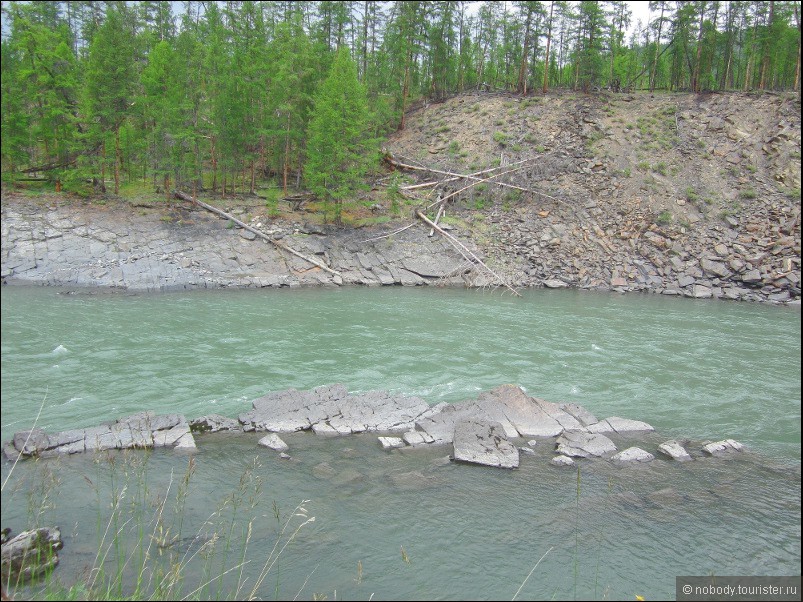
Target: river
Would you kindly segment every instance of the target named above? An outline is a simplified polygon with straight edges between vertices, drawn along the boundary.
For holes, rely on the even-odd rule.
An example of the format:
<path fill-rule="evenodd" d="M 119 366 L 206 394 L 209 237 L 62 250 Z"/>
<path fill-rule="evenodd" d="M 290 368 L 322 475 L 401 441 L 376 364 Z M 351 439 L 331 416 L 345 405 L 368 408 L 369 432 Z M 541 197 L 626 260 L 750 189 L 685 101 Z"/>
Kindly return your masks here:
<path fill-rule="evenodd" d="M 602 461 L 582 461 L 580 471 L 550 467 L 551 445 L 543 440 L 515 472 L 451 464 L 447 448 L 382 452 L 374 435 L 322 438 L 303 433 L 289 435 L 291 461 L 256 446 L 257 434 L 199 436 L 186 498 L 180 484 L 191 457 L 164 450 L 99 458 L 79 456 L 19 464 L 3 490 L 2 523 L 16 531 L 36 522 L 60 525 L 66 538 L 62 562 L 53 575 L 68 585 L 93 565 L 114 495 L 136 508 L 139 537 L 124 530 L 126 546 L 149 541 L 158 499 L 170 499 L 161 527 L 179 540 L 162 554 L 193 554 L 212 530 L 210 515 L 230 526 L 230 547 L 188 567 L 183 593 L 240 561 L 247 538 L 246 564 L 215 581 L 202 595 L 251 590 L 285 519 L 303 499 L 306 512 L 290 519 L 292 527 L 314 516 L 289 543 L 255 594 L 261 598 L 422 599 L 510 599 L 524 599 L 675 598 L 675 575 L 798 575 L 801 559 L 800 432 L 801 316 L 799 308 L 561 290 L 531 290 L 520 299 L 494 292 L 428 288 L 355 288 L 141 294 L 74 293 L 54 288 L 2 287 L 2 440 L 31 425 L 43 405 L 38 425 L 49 431 L 93 425 L 146 409 L 195 417 L 212 412 L 234 417 L 250 408 L 250 400 L 270 391 L 342 382 L 353 392 L 380 389 L 422 397 L 431 404 L 464 400 L 503 383 L 516 383 L 543 400 L 579 402 L 599 417 L 620 416 L 649 422 L 657 432 L 652 445 L 673 437 L 716 440 L 734 437 L 750 450 L 732 460 L 710 459 L 679 465 L 660 459 L 647 466 L 621 468 Z M 47 490 L 47 507 L 33 501 Z M 243 534 L 251 517 L 251 535 Z"/>

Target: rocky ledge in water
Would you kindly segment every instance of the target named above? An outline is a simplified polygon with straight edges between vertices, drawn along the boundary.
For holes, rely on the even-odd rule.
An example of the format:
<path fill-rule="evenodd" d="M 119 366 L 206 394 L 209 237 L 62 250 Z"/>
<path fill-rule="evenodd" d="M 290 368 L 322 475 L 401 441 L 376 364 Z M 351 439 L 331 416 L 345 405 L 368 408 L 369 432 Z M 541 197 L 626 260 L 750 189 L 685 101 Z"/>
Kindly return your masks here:
<path fill-rule="evenodd" d="M 190 449 L 195 447 L 194 433 L 230 431 L 272 433 L 260 440 L 261 445 L 283 452 L 289 448 L 276 434 L 310 430 L 320 436 L 373 432 L 384 449 L 452 444 L 454 461 L 509 468 L 517 468 L 521 449 L 531 452 L 539 437 L 553 441 L 559 460 L 552 465 L 573 466 L 572 458 L 602 458 L 620 465 L 647 463 L 656 459 L 652 453 L 637 447 L 630 447 L 620 452 L 612 439 L 644 438 L 655 429 L 645 422 L 617 417 L 598 420 L 590 411 L 575 403 L 555 403 L 527 395 L 518 385 L 504 385 L 482 393 L 476 399 L 430 406 L 424 399 L 376 391 L 352 394 L 341 383 L 303 391 L 293 389 L 270 393 L 253 401 L 252 408 L 235 419 L 217 415 L 205 416 L 189 421 L 177 414 L 159 416 L 151 412 L 144 412 L 101 426 L 49 434 L 40 429 L 18 432 L 4 447 L 5 456 L 11 459 L 35 456 L 41 457 L 112 449 L 167 447 Z M 702 444 L 695 457 L 722 456 L 742 451 L 744 446 L 730 438 L 719 442 Z M 654 449 L 674 461 L 692 460 L 689 441 L 668 440 Z M 516 446 L 518 439 L 528 440 L 525 446 Z"/>
<path fill-rule="evenodd" d="M 99 451 L 117 449 L 168 447 L 179 449 L 194 449 L 196 445 L 188 423 L 184 416 L 177 414 L 157 415 L 149 410 L 112 422 L 93 427 L 63 431 L 51 435 L 38 428 L 15 433 L 13 439 L 4 445 L 4 455 L 11 460 L 27 457 L 49 457 L 88 451 Z"/>

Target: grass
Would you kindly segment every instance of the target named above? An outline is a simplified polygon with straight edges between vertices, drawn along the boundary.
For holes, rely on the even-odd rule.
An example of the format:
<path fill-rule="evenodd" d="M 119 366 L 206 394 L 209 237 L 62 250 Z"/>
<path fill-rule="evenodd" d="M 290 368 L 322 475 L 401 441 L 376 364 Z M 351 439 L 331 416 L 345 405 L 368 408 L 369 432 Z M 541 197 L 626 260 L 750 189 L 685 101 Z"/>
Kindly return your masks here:
<path fill-rule="evenodd" d="M 200 525 L 188 518 L 186 510 L 196 466 L 194 457 L 188 458 L 184 473 L 176 478 L 171 472 L 166 486 L 156 488 L 151 484 L 152 472 L 148 467 L 151 451 L 134 450 L 126 452 L 97 453 L 94 458 L 95 473 L 92 478 L 85 476 L 97 510 L 97 539 L 93 559 L 79 578 L 66 582 L 51 571 L 40 580 L 28 583 L 18 578 L 4 577 L 3 587 L 12 597 L 51 600 L 106 600 L 251 599 L 263 597 L 268 577 L 275 574 L 276 582 L 271 587 L 277 600 L 281 597 L 279 559 L 302 529 L 316 520 L 307 511 L 308 500 L 303 501 L 284 517 L 274 501 L 271 513 L 277 522 L 276 537 L 272 547 L 251 546 L 262 524 L 263 488 L 262 468 L 257 457 L 247 466 L 234 489 L 220 500 L 215 508 Z M 28 520 L 31 525 L 44 525 L 58 500 L 60 482 L 52 476 L 58 473 L 58 459 L 28 461 L 40 463 L 40 478 L 29 494 Z"/>
<path fill-rule="evenodd" d="M 495 131 L 492 137 L 494 141 L 502 147 L 506 146 L 509 141 L 510 137 L 506 132 L 500 131 Z"/>

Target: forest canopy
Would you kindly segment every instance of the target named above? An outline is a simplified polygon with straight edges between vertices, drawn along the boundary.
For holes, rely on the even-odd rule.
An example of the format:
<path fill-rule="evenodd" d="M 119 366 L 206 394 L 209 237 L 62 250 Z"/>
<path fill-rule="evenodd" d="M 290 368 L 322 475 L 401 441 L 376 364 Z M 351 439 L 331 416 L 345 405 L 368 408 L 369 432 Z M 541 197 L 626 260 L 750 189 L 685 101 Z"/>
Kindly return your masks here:
<path fill-rule="evenodd" d="M 765 1 L 735 2 L 705 1 L 650 2 L 650 18 L 636 27 L 627 1 L 550 2 L 530 1 L 501 2 L 427 1 L 380 2 L 360 1 L 195 2 L 140 1 L 10 2 L 3 4 L 2 75 L 2 173 L 5 180 L 34 175 L 70 189 L 109 184 L 117 193 L 122 181 L 152 182 L 155 187 L 253 192 L 257 179 L 271 178 L 284 190 L 306 188 L 334 203 L 357 190 L 362 176 L 376 162 L 380 137 L 404 126 L 404 111 L 421 99 L 436 101 L 467 90 L 543 93 L 552 88 L 569 88 L 585 92 L 655 90 L 702 92 L 724 90 L 800 90 L 800 3 Z"/>

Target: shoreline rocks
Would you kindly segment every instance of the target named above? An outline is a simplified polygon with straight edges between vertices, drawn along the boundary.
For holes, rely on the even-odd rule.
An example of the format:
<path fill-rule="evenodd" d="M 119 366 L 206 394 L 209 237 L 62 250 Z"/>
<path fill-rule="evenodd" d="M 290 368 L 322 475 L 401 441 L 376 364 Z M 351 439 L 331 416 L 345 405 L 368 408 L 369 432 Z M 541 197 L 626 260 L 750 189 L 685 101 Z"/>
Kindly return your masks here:
<path fill-rule="evenodd" d="M 232 233 L 228 223 L 198 208 L 165 205 L 163 213 L 140 214 L 124 203 L 101 208 L 73 201 L 47 207 L 15 197 L 2 205 L 2 249 L 0 275 L 3 284 L 26 284 L 139 292 L 226 288 L 422 285 L 476 288 L 488 285 L 488 276 L 473 268 L 441 237 L 428 237 L 425 228 L 412 228 L 380 242 L 365 240 L 383 232 L 267 220 L 255 217 L 251 225 L 338 273 L 329 273 L 260 240 L 249 240 Z M 800 305 L 799 237 L 791 227 L 793 235 L 741 233 L 738 226 L 713 225 L 694 238 L 691 233 L 675 239 L 659 228 L 646 230 L 639 253 L 625 240 L 580 224 L 573 227 L 544 218 L 495 211 L 488 221 L 501 230 L 496 245 L 484 248 L 466 231 L 456 233 L 478 257 L 492 257 L 504 264 L 514 286 L 525 288 L 567 288 L 679 295 L 697 299 L 737 300 Z M 561 246 L 542 248 L 543 228 L 560 233 Z M 605 261 L 600 261 L 600 249 L 594 241 L 604 241 Z M 569 251 L 571 258 L 552 257 Z M 711 248 L 726 255 L 709 254 Z"/>
<path fill-rule="evenodd" d="M 189 450 L 195 449 L 196 443 L 192 433 L 239 432 L 268 433 L 257 441 L 259 445 L 285 454 L 290 448 L 277 434 L 307 431 L 319 436 L 374 432 L 382 449 L 419 448 L 434 445 L 452 445 L 454 461 L 507 468 L 518 468 L 522 449 L 530 456 L 539 440 L 552 440 L 557 455 L 551 463 L 557 466 L 572 466 L 575 458 L 609 460 L 620 465 L 655 461 L 653 454 L 634 445 L 620 452 L 611 437 L 637 438 L 655 430 L 645 422 L 617 417 L 599 419 L 577 403 L 559 404 L 527 395 L 520 387 L 508 384 L 480 393 L 476 399 L 432 406 L 418 397 L 408 397 L 378 390 L 351 395 L 343 384 L 334 384 L 303 391 L 292 389 L 269 393 L 252 401 L 252 409 L 233 419 L 218 415 L 208 415 L 188 422 L 182 414 L 157 415 L 153 412 L 143 412 L 95 427 L 48 433 L 39 428 L 17 432 L 4 446 L 4 454 L 10 460 L 31 457 L 51 457 L 79 452 L 164 447 Z M 721 456 L 744 449 L 743 445 L 732 439 L 703 444 L 699 457 L 705 454 Z M 657 451 L 678 462 L 693 459 L 677 440 L 669 440 L 657 446 Z"/>

